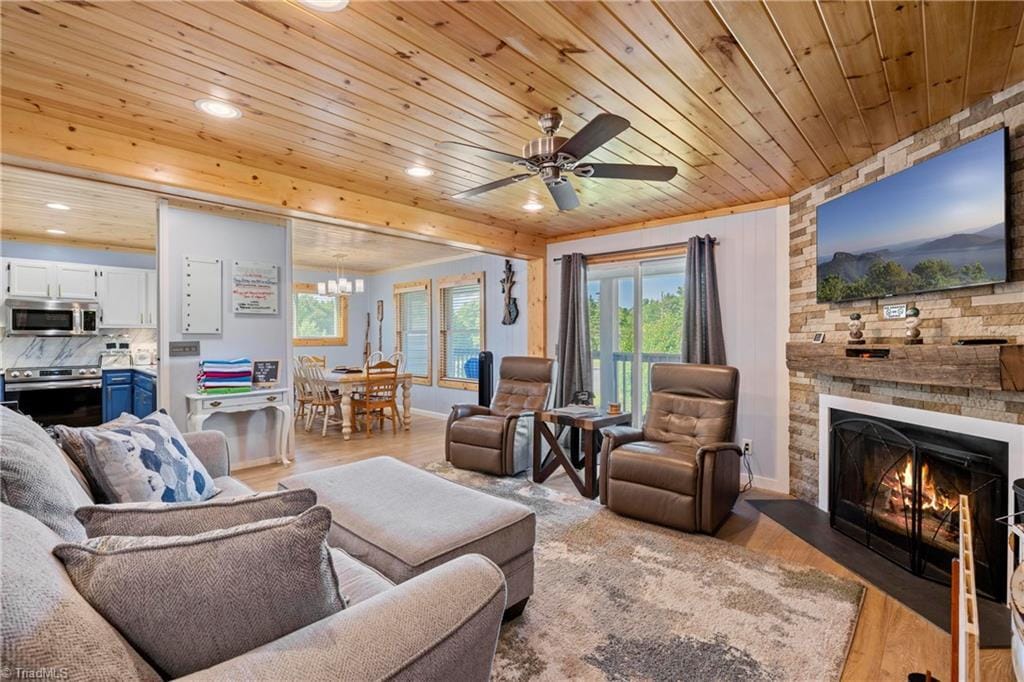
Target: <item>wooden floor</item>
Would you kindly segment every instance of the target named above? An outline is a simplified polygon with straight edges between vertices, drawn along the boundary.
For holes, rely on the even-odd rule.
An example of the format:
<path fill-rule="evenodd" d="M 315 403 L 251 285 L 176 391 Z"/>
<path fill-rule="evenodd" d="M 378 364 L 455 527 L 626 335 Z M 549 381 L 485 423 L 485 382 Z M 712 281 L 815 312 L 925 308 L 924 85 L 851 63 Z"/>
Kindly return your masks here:
<path fill-rule="evenodd" d="M 869 681 L 882 680 L 905 681 L 909 672 L 930 670 L 934 676 L 945 682 L 949 680 L 949 635 L 873 586 L 867 585 L 868 589 L 843 676 L 844 680 Z M 389 432 L 368 438 L 362 433 L 353 434 L 352 440 L 343 442 L 337 430 L 329 430 L 327 438 L 298 429 L 295 461 L 291 466 L 271 465 L 235 472 L 238 478 L 257 490 L 274 490 L 278 480 L 289 475 L 387 454 L 419 466 L 442 459 L 445 420 L 415 415 L 411 430 L 392 436 Z M 827 572 L 859 581 L 864 581 L 755 509 L 745 499 L 755 497 L 779 497 L 773 493 L 753 491 L 738 503 L 734 513 L 718 534 L 719 538 L 790 562 L 812 566 Z M 1014 679 L 1008 650 L 983 650 L 982 655 L 982 679 L 991 682 Z M 565 476 L 556 474 L 545 483 L 571 491 L 571 485 Z"/>

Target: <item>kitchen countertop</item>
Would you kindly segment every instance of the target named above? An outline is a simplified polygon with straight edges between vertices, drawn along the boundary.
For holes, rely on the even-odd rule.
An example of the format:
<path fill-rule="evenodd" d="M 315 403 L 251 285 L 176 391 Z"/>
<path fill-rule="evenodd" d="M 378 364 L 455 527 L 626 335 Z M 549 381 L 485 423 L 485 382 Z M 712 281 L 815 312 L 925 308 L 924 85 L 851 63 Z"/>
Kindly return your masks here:
<path fill-rule="evenodd" d="M 112 371 L 122 371 L 133 370 L 140 373 L 145 374 L 154 378 L 158 378 L 158 365 L 127 365 L 123 366 L 112 366 L 103 368 L 103 372 Z"/>

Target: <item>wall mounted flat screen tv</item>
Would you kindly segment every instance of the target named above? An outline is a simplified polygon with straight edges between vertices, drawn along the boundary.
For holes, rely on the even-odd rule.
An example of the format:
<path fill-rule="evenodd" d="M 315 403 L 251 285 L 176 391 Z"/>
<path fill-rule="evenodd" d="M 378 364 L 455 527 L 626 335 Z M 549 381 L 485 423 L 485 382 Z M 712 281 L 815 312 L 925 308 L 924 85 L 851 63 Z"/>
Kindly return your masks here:
<path fill-rule="evenodd" d="M 1007 281 L 1009 235 L 1007 201 L 1007 130 L 1003 128 L 884 179 L 827 202 L 817 207 L 817 302 L 837 302 L 926 292 Z"/>

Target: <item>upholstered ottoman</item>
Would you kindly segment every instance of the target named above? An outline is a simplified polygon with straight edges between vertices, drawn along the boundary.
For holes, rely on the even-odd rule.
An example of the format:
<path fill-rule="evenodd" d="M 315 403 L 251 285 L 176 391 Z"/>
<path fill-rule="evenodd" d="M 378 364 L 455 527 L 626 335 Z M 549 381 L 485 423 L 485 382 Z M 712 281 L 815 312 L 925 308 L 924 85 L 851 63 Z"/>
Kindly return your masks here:
<path fill-rule="evenodd" d="M 311 488 L 317 493 L 318 503 L 332 509 L 333 523 L 328 539 L 330 545 L 342 549 L 358 560 L 371 566 L 396 583 L 400 583 L 464 554 L 480 554 L 492 560 L 504 573 L 508 591 L 506 615 L 513 618 L 521 612 L 533 590 L 535 515 L 529 508 L 451 482 L 389 457 L 376 458 L 289 477 L 278 483 L 284 489 Z"/>

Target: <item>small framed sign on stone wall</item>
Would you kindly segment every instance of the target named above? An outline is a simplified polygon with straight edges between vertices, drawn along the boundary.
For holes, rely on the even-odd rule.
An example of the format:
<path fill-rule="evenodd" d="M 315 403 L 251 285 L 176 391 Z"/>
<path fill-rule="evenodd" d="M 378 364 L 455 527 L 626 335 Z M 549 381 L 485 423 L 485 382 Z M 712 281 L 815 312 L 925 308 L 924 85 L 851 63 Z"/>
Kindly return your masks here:
<path fill-rule="evenodd" d="M 907 304 L 887 304 L 882 307 L 883 319 L 887 320 L 904 319 L 907 314 Z"/>

